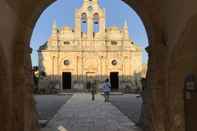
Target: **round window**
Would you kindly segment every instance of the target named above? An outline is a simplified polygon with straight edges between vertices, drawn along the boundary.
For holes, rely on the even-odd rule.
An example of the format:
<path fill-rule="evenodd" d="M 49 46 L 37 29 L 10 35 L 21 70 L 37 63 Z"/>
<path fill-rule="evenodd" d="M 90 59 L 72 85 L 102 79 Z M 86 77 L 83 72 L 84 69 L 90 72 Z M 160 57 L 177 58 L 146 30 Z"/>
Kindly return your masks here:
<path fill-rule="evenodd" d="M 118 64 L 117 60 L 112 60 L 112 65 L 117 65 Z"/>
<path fill-rule="evenodd" d="M 69 60 L 65 60 L 64 63 L 64 65 L 69 65 L 70 63 L 70 61 Z"/>

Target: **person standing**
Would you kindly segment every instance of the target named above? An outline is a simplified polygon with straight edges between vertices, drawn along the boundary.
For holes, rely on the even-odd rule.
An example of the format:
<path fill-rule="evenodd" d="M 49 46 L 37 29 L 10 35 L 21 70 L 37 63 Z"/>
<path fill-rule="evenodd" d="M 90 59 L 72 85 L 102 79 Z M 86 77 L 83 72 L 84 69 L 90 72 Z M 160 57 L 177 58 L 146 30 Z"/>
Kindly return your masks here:
<path fill-rule="evenodd" d="M 105 102 L 109 102 L 109 97 L 111 90 L 111 85 L 109 81 L 109 79 L 106 79 L 102 87 L 104 93 L 105 101 Z"/>

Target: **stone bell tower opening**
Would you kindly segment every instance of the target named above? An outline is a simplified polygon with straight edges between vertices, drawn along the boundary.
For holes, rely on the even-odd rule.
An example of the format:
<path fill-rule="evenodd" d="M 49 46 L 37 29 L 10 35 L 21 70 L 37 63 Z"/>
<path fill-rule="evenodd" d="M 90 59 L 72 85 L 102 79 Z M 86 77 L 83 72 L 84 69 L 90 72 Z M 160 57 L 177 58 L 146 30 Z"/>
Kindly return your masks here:
<path fill-rule="evenodd" d="M 86 33 L 87 31 L 87 14 L 86 13 L 82 13 L 81 18 L 81 32 Z"/>
<path fill-rule="evenodd" d="M 94 27 L 94 33 L 100 32 L 99 31 L 99 24 L 100 26 L 99 18 L 99 14 L 97 13 L 95 13 L 93 17 L 94 25 L 93 29 Z"/>
<path fill-rule="evenodd" d="M 81 36 L 88 39 L 93 39 L 95 37 L 96 33 L 100 33 L 100 34 L 105 32 L 105 10 L 99 6 L 98 0 L 84 0 L 83 4 L 81 8 L 76 10 L 75 17 L 75 31 L 77 32 L 81 32 L 84 34 L 77 33 L 76 36 L 78 36 L 79 39 Z"/>

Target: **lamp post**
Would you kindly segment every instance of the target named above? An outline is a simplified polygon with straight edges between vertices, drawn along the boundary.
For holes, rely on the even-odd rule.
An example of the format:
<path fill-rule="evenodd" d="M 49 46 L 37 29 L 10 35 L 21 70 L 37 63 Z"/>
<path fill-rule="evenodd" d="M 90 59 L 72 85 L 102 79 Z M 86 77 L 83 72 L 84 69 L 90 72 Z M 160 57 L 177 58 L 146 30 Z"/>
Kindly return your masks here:
<path fill-rule="evenodd" d="M 60 66 L 59 68 L 60 64 L 60 44 L 59 33 L 60 35 L 58 28 L 57 31 L 57 48 L 58 52 L 57 57 L 57 74 L 60 74 L 60 68 L 59 70 Z M 58 80 L 59 88 L 60 86 L 60 80 Z"/>
<path fill-rule="evenodd" d="M 55 57 L 54 55 L 52 58 L 52 73 L 53 77 L 52 75 L 54 81 L 55 79 L 54 67 Z"/>
<path fill-rule="evenodd" d="M 102 81 L 103 75 L 103 56 L 101 56 L 100 59 L 100 81 Z"/>
<path fill-rule="evenodd" d="M 186 100 L 191 100 L 192 98 L 192 93 L 196 92 L 197 88 L 196 87 L 196 78 L 194 74 L 192 74 L 188 75 L 185 79 L 184 83 L 185 97 Z"/>
<path fill-rule="evenodd" d="M 193 114 L 195 114 L 194 111 L 196 112 L 194 107 L 194 109 L 192 109 L 194 104 L 196 103 L 195 99 L 196 101 L 197 88 L 196 84 L 197 82 L 195 74 L 192 73 L 192 74 L 187 75 L 184 82 L 184 97 L 185 101 L 184 99 L 185 113 L 185 121 L 186 131 L 188 131 L 192 130 L 192 127 L 195 127 L 193 122 L 190 120 L 192 120 L 196 119 L 196 115 Z"/>
<path fill-rule="evenodd" d="M 79 66 L 79 56 L 77 56 L 77 81 L 79 80 L 79 71 L 78 73 L 79 69 L 78 68 L 79 68 L 78 64 Z"/>

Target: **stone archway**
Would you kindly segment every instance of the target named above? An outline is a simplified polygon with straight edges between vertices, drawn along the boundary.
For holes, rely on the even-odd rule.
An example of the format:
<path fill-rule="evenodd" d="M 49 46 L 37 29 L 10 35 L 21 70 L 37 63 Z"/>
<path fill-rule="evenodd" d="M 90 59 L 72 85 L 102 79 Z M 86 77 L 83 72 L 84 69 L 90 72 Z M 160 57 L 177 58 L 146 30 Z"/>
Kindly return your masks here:
<path fill-rule="evenodd" d="M 165 62 L 167 49 L 165 45 L 165 42 L 163 37 L 160 16 L 155 14 L 158 13 L 156 5 L 154 8 L 155 2 L 153 5 L 153 1 L 150 0 L 149 2 L 143 1 L 127 1 L 125 0 L 124 2 L 135 9 L 143 21 L 147 31 L 150 43 L 149 52 L 149 59 L 150 57 L 149 66 L 148 77 L 149 82 L 148 83 L 150 88 L 149 89 L 149 96 L 147 103 L 145 107 L 148 115 L 147 116 L 146 130 L 164 131 L 166 127 L 166 121 L 167 121 L 165 116 L 166 106 L 166 100 L 165 102 L 166 97 L 165 92 L 166 92 L 165 83 L 165 79 L 167 75 L 168 74 L 165 74 L 166 69 L 165 66 Z M 37 8 L 41 10 L 37 11 L 41 12 L 46 8 Z M 36 15 L 37 16 L 39 16 L 38 12 Z M 150 6 L 154 6 L 151 9 Z M 33 19 L 37 19 L 39 17 L 37 17 Z M 31 23 L 32 26 L 35 23 Z M 154 70 L 157 69 L 160 68 L 160 70 Z M 160 74 L 164 74 L 161 77 Z M 48 5 L 44 6 L 47 7 Z M 35 21 L 37 20 L 32 20 Z M 160 54 L 159 56 L 157 55 Z M 163 97 L 160 96 L 162 95 Z"/>
<path fill-rule="evenodd" d="M 169 121 L 172 125 L 169 131 L 174 131 L 175 129 L 179 129 L 180 131 L 184 131 L 185 129 L 189 131 L 195 131 L 197 127 L 196 124 L 196 116 L 197 118 L 196 110 L 197 108 L 195 103 L 197 99 L 197 95 L 195 91 L 191 92 L 191 98 L 190 98 L 186 100 L 186 96 L 185 95 L 186 91 L 184 90 L 185 80 L 187 76 L 192 74 L 196 76 L 197 74 L 197 61 L 195 61 L 195 60 L 197 56 L 196 49 L 197 51 L 197 37 L 195 36 L 197 33 L 197 15 L 194 15 L 194 16 L 190 18 L 186 25 L 176 46 L 175 47 L 174 51 L 172 52 L 171 59 L 169 63 L 169 75 L 168 79 L 169 83 L 169 97 L 170 101 L 169 105 L 174 105 L 169 108 L 170 115 L 171 117 Z M 175 96 L 173 92 L 177 92 Z"/>
<path fill-rule="evenodd" d="M 33 102 L 33 98 L 31 92 L 31 80 L 30 69 L 31 65 L 30 60 L 29 43 L 34 26 L 41 13 L 53 2 L 53 0 L 37 1 L 24 1 L 12 2 L 8 0 L 2 3 L 9 7 L 12 13 L 16 18 L 14 31 L 15 33 L 12 37 L 14 45 L 14 48 L 11 49 L 13 59 L 11 59 L 13 72 L 12 73 L 12 78 L 13 82 L 11 87 L 13 91 L 11 94 L 10 99 L 15 100 L 15 103 L 13 103 L 13 107 L 8 107 L 9 109 L 11 108 L 14 113 L 13 117 L 9 117 L 14 120 L 15 120 L 10 130 L 6 130 L 4 131 L 17 130 L 22 130 L 37 131 L 38 127 L 35 121 L 36 119 Z M 167 108 L 166 96 L 167 92 L 166 87 L 166 56 L 168 50 L 165 44 L 165 40 L 163 36 L 162 29 L 162 25 L 160 12 L 157 10 L 158 3 L 154 0 L 140 0 L 142 1 L 136 0 L 132 1 L 128 0 L 124 0 L 129 6 L 134 8 L 139 15 L 143 21 L 147 31 L 150 45 L 148 49 L 149 55 L 150 60 L 149 60 L 148 83 L 148 97 L 145 108 L 146 108 L 147 119 L 146 128 L 147 131 L 167 131 L 166 125 L 167 121 L 165 116 Z M 2 125 L 4 127 L 8 125 Z M 18 119 L 22 117 L 23 119 Z"/>

